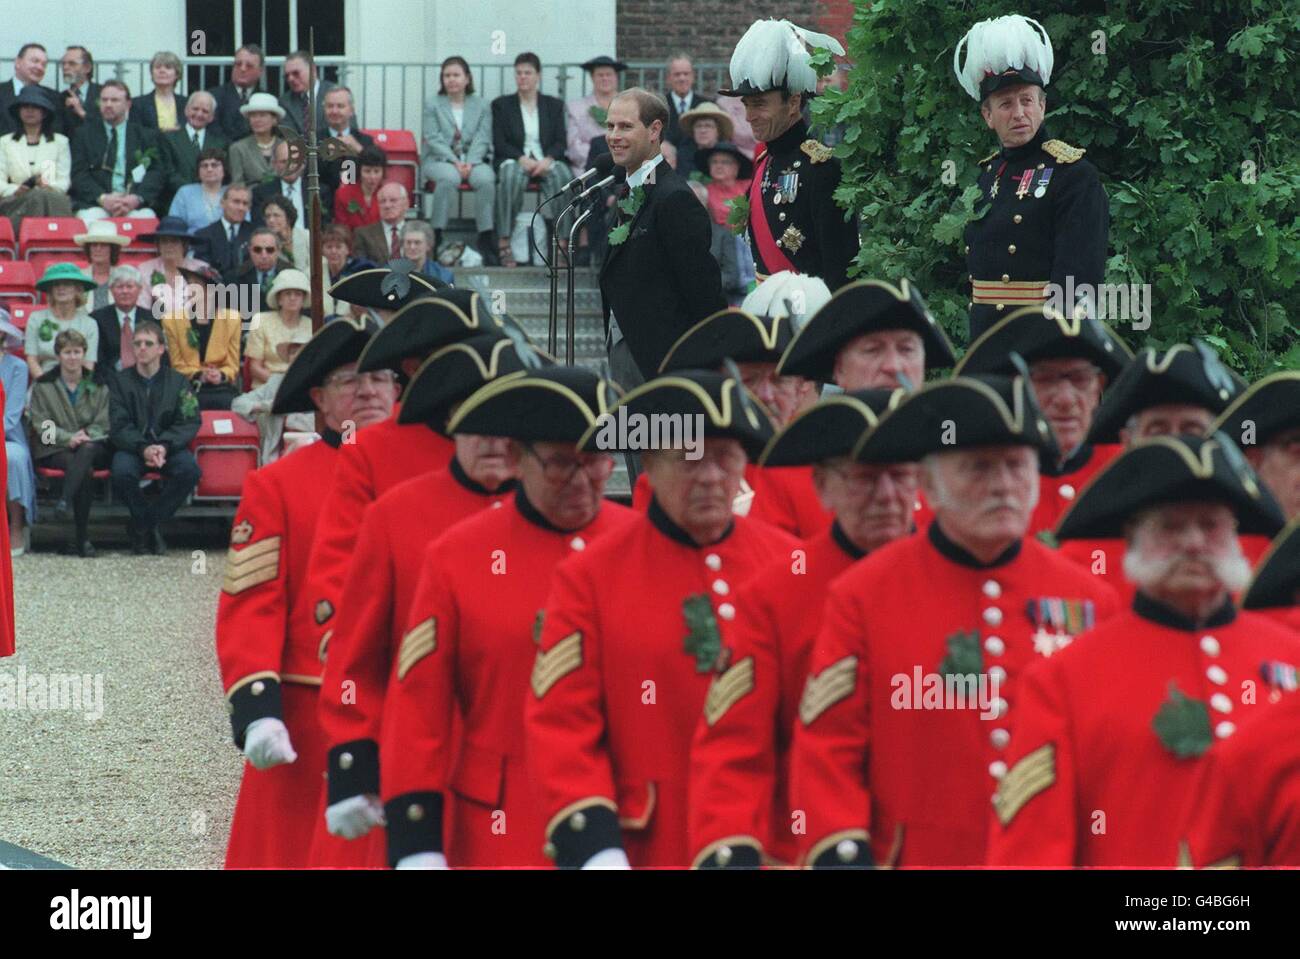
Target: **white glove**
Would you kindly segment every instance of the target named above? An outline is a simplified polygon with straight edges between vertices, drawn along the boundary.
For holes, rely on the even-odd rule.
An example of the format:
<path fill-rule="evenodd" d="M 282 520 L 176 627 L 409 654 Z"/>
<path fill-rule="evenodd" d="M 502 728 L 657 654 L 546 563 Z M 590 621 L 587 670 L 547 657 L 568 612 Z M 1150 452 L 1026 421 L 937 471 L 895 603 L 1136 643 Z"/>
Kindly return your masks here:
<path fill-rule="evenodd" d="M 398 860 L 395 868 L 401 870 L 413 869 L 444 870 L 449 868 L 444 854 L 435 852 L 420 852 L 405 856 Z"/>
<path fill-rule="evenodd" d="M 297 755 L 292 746 L 287 728 L 281 720 L 269 717 L 255 720 L 246 728 L 244 754 L 256 769 L 263 770 L 279 765 L 296 761 Z"/>
<path fill-rule="evenodd" d="M 624 850 L 620 848 L 608 848 L 597 853 L 590 858 L 581 866 L 581 870 L 630 870 L 631 867 Z"/>
<path fill-rule="evenodd" d="M 378 797 L 372 794 L 362 794 L 349 797 L 327 807 L 326 811 L 327 829 L 331 835 L 350 840 L 357 839 L 367 834 L 373 827 L 385 825 L 383 806 Z"/>

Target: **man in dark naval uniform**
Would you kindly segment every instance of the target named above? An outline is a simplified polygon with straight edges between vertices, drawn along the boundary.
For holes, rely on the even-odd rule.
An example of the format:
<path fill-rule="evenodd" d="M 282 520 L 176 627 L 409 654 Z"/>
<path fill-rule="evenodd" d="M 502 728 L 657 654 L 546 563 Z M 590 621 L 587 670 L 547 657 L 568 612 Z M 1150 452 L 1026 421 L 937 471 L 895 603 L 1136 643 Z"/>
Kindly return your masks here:
<path fill-rule="evenodd" d="M 860 243 L 857 217 L 848 218 L 832 197 L 842 174 L 830 147 L 811 137 L 800 113 L 805 100 L 816 91 L 817 77 L 805 46 L 823 47 L 842 55 L 844 47 L 832 37 L 807 31 L 786 21 L 767 19 L 754 22 L 736 46 L 730 65 L 732 89 L 718 91 L 720 96 L 740 96 L 758 144 L 754 174 L 745 203 L 748 235 L 759 283 L 772 274 L 785 270 L 820 277 L 832 291 L 848 283 L 847 268 L 857 255 Z"/>
<path fill-rule="evenodd" d="M 1098 285 L 1104 278 L 1109 221 L 1107 199 L 1095 168 L 1083 158 L 1085 150 L 1052 138 L 1043 125 L 1053 58 L 1050 38 L 1037 22 L 1015 15 L 976 23 L 957 47 L 953 64 L 962 87 L 981 104 L 981 115 L 1000 140 L 1000 149 L 980 161 L 979 186 L 983 197 L 975 220 L 966 228 L 965 243 L 970 295 L 970 336 L 972 341 L 1015 308 L 1044 302 L 1070 318 L 1079 308 L 1094 316 Z M 962 46 L 969 54 L 961 65 Z"/>

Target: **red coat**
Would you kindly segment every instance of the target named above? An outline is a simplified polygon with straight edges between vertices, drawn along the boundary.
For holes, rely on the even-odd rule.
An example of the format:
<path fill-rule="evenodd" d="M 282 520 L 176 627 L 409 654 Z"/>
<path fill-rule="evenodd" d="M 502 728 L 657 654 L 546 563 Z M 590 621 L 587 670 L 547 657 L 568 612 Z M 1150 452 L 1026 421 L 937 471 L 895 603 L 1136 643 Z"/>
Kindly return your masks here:
<path fill-rule="evenodd" d="M 833 516 L 822 504 L 812 483 L 811 467 L 759 467 L 751 463 L 745 466 L 744 481 L 753 493 L 743 492 L 736 498 L 735 513 L 761 520 L 799 538 L 806 539 L 829 530 Z M 641 473 L 633 489 L 633 509 L 644 512 L 648 509 L 652 496 L 647 474 Z"/>
<path fill-rule="evenodd" d="M 385 694 L 421 566 L 418 561 L 428 545 L 453 524 L 485 508 L 499 505 L 514 486 L 491 493 L 469 480 L 454 458 L 450 466 L 397 484 L 366 508 L 327 651 L 320 702 L 320 718 L 329 752 L 328 783 L 322 790 L 321 816 L 317 820 L 317 849 L 330 849 L 323 808 L 354 794 L 379 794 L 379 740 Z M 385 865 L 383 830 L 375 830 L 369 860 L 347 863 L 312 860 L 316 866 Z M 364 842 L 356 842 L 346 846 L 361 856 Z"/>
<path fill-rule="evenodd" d="M 559 567 L 555 573 L 525 715 L 529 769 L 539 791 L 549 847 L 560 866 L 579 866 L 601 849 L 622 846 L 633 866 L 687 866 L 691 860 L 687 836 L 687 791 L 690 747 L 716 662 L 727 642 L 737 600 L 734 589 L 779 556 L 790 559 L 799 542 L 767 525 L 738 516 L 728 536 L 709 546 L 698 547 L 653 504 L 646 516 Z"/>
<path fill-rule="evenodd" d="M 247 763 L 234 813 L 226 867 L 306 867 L 326 755 L 315 713 L 321 669 L 314 633 L 313 606 L 306 588 L 311 541 L 340 452 L 329 439 L 309 445 L 245 477 L 240 504 L 234 521 L 216 624 L 216 647 L 237 745 L 242 748 L 247 725 L 258 718 L 282 718 L 298 756 L 295 762 L 260 772 Z"/>
<path fill-rule="evenodd" d="M 422 424 L 397 425 L 398 409 L 388 419 L 355 433 L 353 442 L 343 444 L 339 465 L 323 509 L 312 546 L 312 580 L 310 586 L 314 609 L 319 611 L 316 624 L 316 645 L 326 645 L 336 625 L 333 621 L 366 507 L 382 494 L 405 480 L 447 467 L 454 452 L 454 442 Z"/>
<path fill-rule="evenodd" d="M 381 221 L 381 217 L 377 200 L 377 191 L 367 203 L 360 183 L 340 184 L 334 194 L 333 207 L 333 222 L 345 225 L 354 231 L 364 226 Z M 355 213 L 349 207 L 356 207 Z"/>
<path fill-rule="evenodd" d="M 1031 519 L 1029 530 L 1031 535 L 1044 530 L 1053 531 L 1062 517 L 1092 477 L 1123 451 L 1123 446 L 1116 444 L 1100 444 L 1089 448 L 1090 452 L 1081 465 L 1067 464 L 1072 467 L 1069 471 L 1056 476 L 1040 473 L 1040 490 L 1039 501 Z"/>
<path fill-rule="evenodd" d="M 1180 758 L 1162 743 L 1153 724 L 1175 685 L 1182 695 L 1201 702 L 1213 738 L 1224 738 L 1252 712 L 1270 701 L 1272 689 L 1261 678 L 1261 665 L 1271 661 L 1300 664 L 1300 639 L 1260 616 L 1227 610 L 1200 630 L 1139 594 L 1133 606 L 1024 677 L 1016 734 L 1008 758 L 1012 769 L 1003 782 L 991 823 L 988 864 L 999 866 L 1169 866 L 1176 861 L 1187 802 L 1196 800 L 1195 788 L 1205 757 Z"/>
<path fill-rule="evenodd" d="M 526 770 L 522 707 L 535 657 L 535 628 L 557 563 L 621 531 L 636 515 L 615 503 L 604 503 L 595 519 L 582 530 L 563 532 L 550 527 L 525 501 L 517 500 L 509 506 L 477 515 L 454 526 L 425 550 L 385 708 L 381 747 L 382 792 L 389 812 L 389 858 L 394 862 L 412 852 L 445 850 L 450 866 L 544 866 L 545 816 Z M 439 803 L 445 809 L 443 821 L 423 810 Z M 411 808 L 421 808 L 418 820 L 409 819 Z"/>
<path fill-rule="evenodd" d="M 1300 867 L 1300 696 L 1288 695 L 1276 708 L 1262 711 L 1233 736 L 1215 745 L 1204 757 L 1202 778 L 1195 792 L 1199 800 L 1192 805 L 1185 846 L 1180 849 L 1180 864 L 1201 868 L 1217 865 Z"/>
<path fill-rule="evenodd" d="M 790 748 L 812 647 L 820 627 L 825 596 L 832 580 L 851 567 L 862 554 L 836 530 L 824 532 L 807 543 L 802 563 L 782 555 L 738 590 L 729 671 L 715 678 L 711 690 L 714 705 L 700 716 L 691 753 L 689 830 L 690 850 L 696 864 L 711 858 L 720 845 L 747 845 L 776 862 L 793 863 L 797 855 L 789 795 Z"/>
<path fill-rule="evenodd" d="M 987 804 L 1005 770 L 1006 749 L 1019 712 L 1020 677 L 1030 665 L 1115 610 L 1111 590 L 1029 536 L 1011 556 L 992 566 L 981 566 L 947 539 L 936 521 L 925 534 L 898 540 L 872 553 L 831 584 L 800 710 L 792 762 L 793 806 L 807 814 L 800 850 L 810 863 L 849 840 L 858 857 L 869 834 L 876 865 L 969 867 L 985 861 Z M 978 703 L 966 699 L 966 707 L 925 697 L 945 673 L 964 674 L 979 670 L 990 679 Z M 1054 611 L 1038 637 L 1035 619 L 1042 606 Z M 948 664 L 954 646 L 965 654 Z"/>

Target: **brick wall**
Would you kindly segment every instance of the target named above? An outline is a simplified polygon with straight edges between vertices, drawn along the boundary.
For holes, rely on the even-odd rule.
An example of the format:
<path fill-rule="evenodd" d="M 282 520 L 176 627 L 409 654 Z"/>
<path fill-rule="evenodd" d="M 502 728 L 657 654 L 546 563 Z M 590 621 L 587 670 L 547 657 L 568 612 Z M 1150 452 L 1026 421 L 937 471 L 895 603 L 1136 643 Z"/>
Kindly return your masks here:
<path fill-rule="evenodd" d="M 821 17 L 829 15 L 839 16 L 839 7 L 847 8 L 844 23 L 851 16 L 852 0 L 732 0 L 617 0 L 616 15 L 617 57 L 631 60 L 664 59 L 677 50 L 687 51 L 699 60 L 728 61 L 737 41 L 751 22 L 762 17 L 784 18 L 811 29 L 822 29 Z M 827 30 L 842 40 L 844 30 Z"/>

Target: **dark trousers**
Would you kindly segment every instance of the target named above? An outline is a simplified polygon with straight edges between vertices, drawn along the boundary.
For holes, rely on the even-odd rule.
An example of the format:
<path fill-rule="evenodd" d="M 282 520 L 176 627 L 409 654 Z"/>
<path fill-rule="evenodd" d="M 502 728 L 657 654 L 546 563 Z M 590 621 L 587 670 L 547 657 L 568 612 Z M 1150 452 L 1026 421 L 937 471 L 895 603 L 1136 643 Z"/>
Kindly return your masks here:
<path fill-rule="evenodd" d="M 141 493 L 140 482 L 145 473 L 155 471 L 145 465 L 141 455 L 119 450 L 113 453 L 111 466 L 112 484 L 116 497 L 127 505 L 131 515 L 133 528 L 141 532 L 154 528 L 171 517 L 196 487 L 200 476 L 200 469 L 192 453 L 188 449 L 169 453 L 162 470 L 157 470 L 164 478 L 161 493 L 155 498 L 147 498 Z"/>
<path fill-rule="evenodd" d="M 102 442 L 86 442 L 74 449 L 62 449 L 43 459 L 40 463 L 65 471 L 61 498 L 72 506 L 78 543 L 85 540 L 93 494 L 93 484 L 92 471 L 108 465 L 110 458 L 108 450 Z"/>
<path fill-rule="evenodd" d="M 625 338 L 616 343 L 607 345 L 610 376 L 626 392 L 644 383 L 645 379 L 631 352 Z M 625 449 L 624 456 L 628 473 L 629 488 L 634 488 L 638 477 L 643 470 L 639 453 Z"/>

